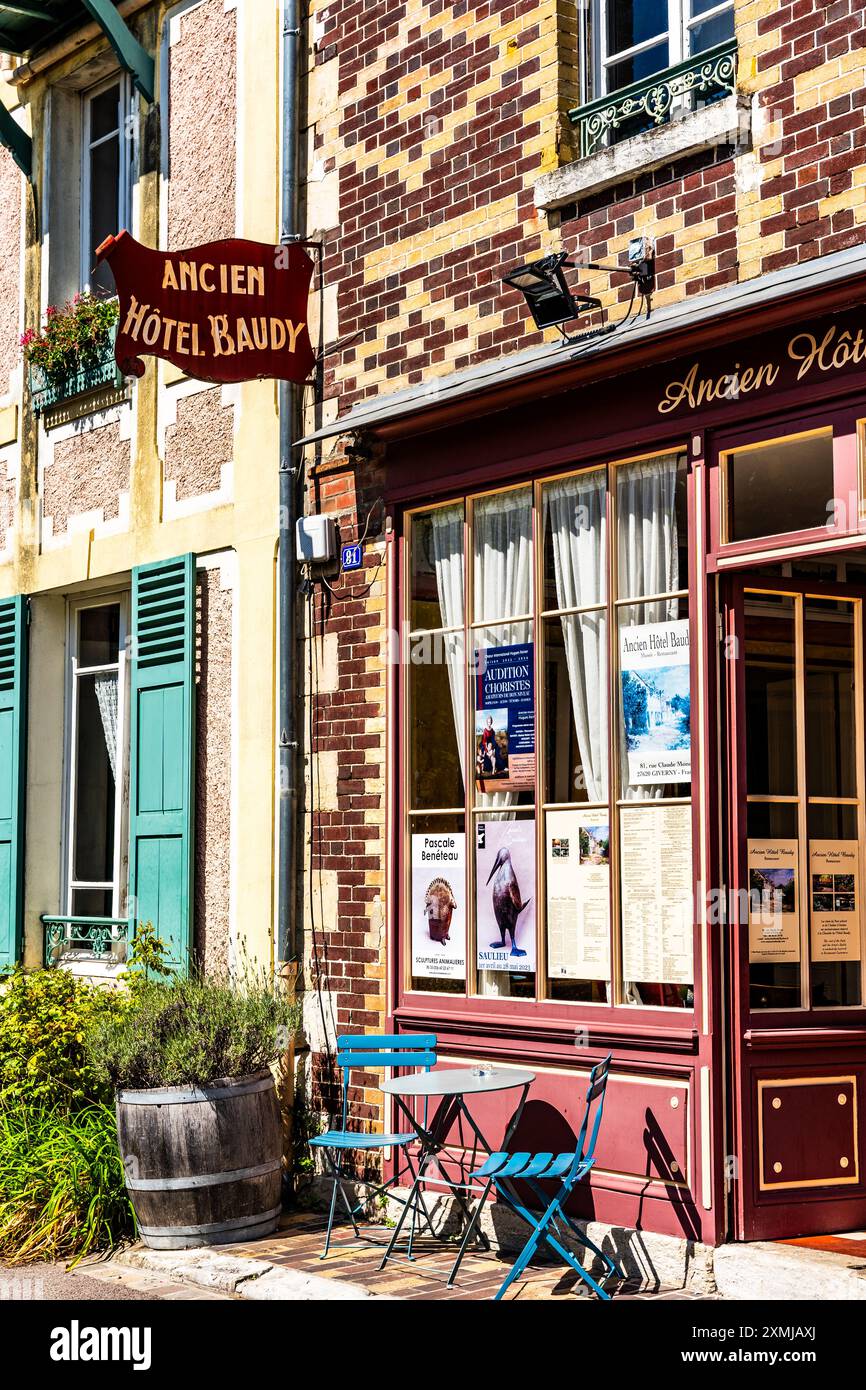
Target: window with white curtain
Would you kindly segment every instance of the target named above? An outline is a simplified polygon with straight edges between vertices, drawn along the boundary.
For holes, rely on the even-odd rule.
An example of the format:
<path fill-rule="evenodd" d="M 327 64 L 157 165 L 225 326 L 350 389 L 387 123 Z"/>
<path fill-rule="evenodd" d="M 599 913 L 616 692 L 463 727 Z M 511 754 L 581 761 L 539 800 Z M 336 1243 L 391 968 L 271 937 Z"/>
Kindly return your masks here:
<path fill-rule="evenodd" d="M 404 825 L 405 983 L 414 990 L 682 1008 L 692 1004 L 690 766 L 686 462 L 673 453 L 541 480 L 412 511 L 406 516 L 408 644 L 404 647 Z M 636 892 L 649 864 L 657 866 L 654 891 Z"/>
<path fill-rule="evenodd" d="M 125 651 L 128 615 L 127 597 L 80 601 L 69 606 L 69 670 L 67 693 L 67 759 L 65 913 L 72 916 L 105 918 L 122 916 L 126 909 L 126 794 L 128 755 L 125 686 Z"/>

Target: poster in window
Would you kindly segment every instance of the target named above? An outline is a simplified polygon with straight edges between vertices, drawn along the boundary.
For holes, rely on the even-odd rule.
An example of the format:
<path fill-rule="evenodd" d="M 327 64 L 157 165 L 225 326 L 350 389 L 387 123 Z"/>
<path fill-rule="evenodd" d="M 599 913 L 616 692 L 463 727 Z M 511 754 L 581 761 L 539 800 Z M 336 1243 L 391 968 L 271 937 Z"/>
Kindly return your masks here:
<path fill-rule="evenodd" d="M 690 782 L 690 698 L 689 621 L 684 619 L 660 623 L 625 627 L 620 630 L 620 657 L 622 705 L 629 778 L 631 786 Z"/>
<path fill-rule="evenodd" d="M 747 843 L 747 856 L 749 899 L 749 963 L 783 964 L 800 962 L 799 893 L 799 852 L 797 839 L 750 839 Z"/>
<path fill-rule="evenodd" d="M 809 845 L 811 948 L 811 961 L 856 961 L 860 959 L 860 891 L 858 862 L 859 846 L 856 840 L 842 841 L 812 840 Z"/>
<path fill-rule="evenodd" d="M 610 828 L 604 811 L 549 811 L 546 821 L 546 856 L 548 967 L 551 978 L 606 981 L 610 979 Z"/>
<path fill-rule="evenodd" d="M 517 790 L 534 786 L 536 761 L 535 744 L 534 645 L 529 643 L 504 647 L 488 647 L 476 651 L 475 754 L 476 785 L 480 791 Z"/>
<path fill-rule="evenodd" d="M 484 820 L 476 823 L 476 910 L 477 964 L 479 969 L 531 973 L 535 968 L 535 819 L 516 820 Z"/>
<path fill-rule="evenodd" d="M 620 815 L 621 903 L 624 980 L 688 985 L 693 983 L 693 945 L 694 915 L 691 840 L 691 808 L 687 805 L 667 805 L 661 801 L 622 808 Z"/>
<path fill-rule="evenodd" d="M 411 838 L 412 912 L 412 975 L 431 978 L 466 980 L 465 833 L 446 834 L 413 834 Z"/>

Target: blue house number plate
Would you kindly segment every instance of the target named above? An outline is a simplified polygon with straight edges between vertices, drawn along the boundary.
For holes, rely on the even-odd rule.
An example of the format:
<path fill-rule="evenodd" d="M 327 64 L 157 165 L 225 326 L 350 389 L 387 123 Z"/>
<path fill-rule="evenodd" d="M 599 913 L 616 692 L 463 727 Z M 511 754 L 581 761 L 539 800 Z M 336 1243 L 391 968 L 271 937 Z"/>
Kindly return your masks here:
<path fill-rule="evenodd" d="M 363 561 L 363 548 L 359 542 L 341 545 L 341 567 L 343 571 L 353 571 L 361 568 Z"/>

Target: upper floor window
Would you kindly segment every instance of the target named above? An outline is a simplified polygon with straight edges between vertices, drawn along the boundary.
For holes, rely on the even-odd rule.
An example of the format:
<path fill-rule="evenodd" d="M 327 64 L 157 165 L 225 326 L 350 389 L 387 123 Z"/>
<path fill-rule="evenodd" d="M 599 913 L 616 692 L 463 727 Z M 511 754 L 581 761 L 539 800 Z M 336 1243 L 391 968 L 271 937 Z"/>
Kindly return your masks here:
<path fill-rule="evenodd" d="M 574 115 L 580 119 L 582 153 L 587 154 L 605 140 L 619 140 L 646 130 L 733 89 L 734 68 L 731 56 L 734 37 L 734 0 L 590 0 L 581 9 L 580 48 L 581 110 Z M 605 107 L 605 98 L 620 95 L 615 107 Z"/>
<path fill-rule="evenodd" d="M 128 162 L 124 157 L 128 97 L 126 78 L 116 77 L 83 94 L 82 126 L 81 233 L 81 285 L 97 292 L 114 293 L 113 277 L 106 262 L 95 268 L 95 250 L 107 236 L 117 233 L 128 220 Z"/>

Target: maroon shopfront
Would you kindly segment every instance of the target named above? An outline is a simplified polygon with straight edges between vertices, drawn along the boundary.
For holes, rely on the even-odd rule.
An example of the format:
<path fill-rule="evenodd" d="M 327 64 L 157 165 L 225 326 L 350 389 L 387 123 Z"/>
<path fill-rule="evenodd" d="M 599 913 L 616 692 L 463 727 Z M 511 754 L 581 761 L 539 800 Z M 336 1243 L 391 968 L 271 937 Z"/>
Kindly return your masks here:
<path fill-rule="evenodd" d="M 395 1031 L 436 1031 L 443 1064 L 484 1060 L 530 1066 L 537 1073 L 516 1145 L 568 1149 L 590 1065 L 611 1050 L 614 1062 L 596 1170 L 582 1195 L 582 1215 L 707 1243 L 845 1231 L 866 1226 L 862 1108 L 866 1075 L 866 991 L 864 987 L 864 691 L 866 328 L 864 282 L 841 269 L 834 278 L 798 282 L 797 293 L 736 294 L 659 316 L 619 342 L 532 359 L 364 420 L 383 443 L 392 545 L 388 584 L 389 624 L 400 652 L 389 668 L 389 1015 Z M 506 1114 L 478 1114 L 494 1131 Z"/>

